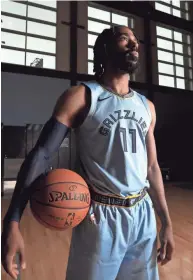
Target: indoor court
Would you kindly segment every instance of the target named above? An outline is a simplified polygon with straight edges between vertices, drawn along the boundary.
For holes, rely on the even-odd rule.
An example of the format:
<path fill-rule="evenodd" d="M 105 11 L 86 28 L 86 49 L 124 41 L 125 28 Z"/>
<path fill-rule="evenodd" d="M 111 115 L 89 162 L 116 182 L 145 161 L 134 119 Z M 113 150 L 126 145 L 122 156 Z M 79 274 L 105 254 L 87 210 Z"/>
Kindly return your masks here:
<path fill-rule="evenodd" d="M 66 268 L 70 242 L 71 238 L 71 230 L 64 232 L 54 232 L 38 224 L 33 217 L 28 207 L 25 211 L 21 224 L 21 227 L 26 246 L 27 270 L 21 274 L 21 279 L 35 279 L 39 280 L 44 279 L 50 280 L 55 279 L 65 279 Z M 166 195 L 171 216 L 173 222 L 174 236 L 176 244 L 176 250 L 175 255 L 172 261 L 164 267 L 159 267 L 160 277 L 161 280 L 193 280 L 193 271 L 192 267 L 193 261 L 193 246 L 192 242 L 193 236 L 193 206 L 192 202 L 193 198 L 192 186 L 186 183 L 176 184 L 165 184 Z M 10 199 L 2 199 L 2 217 L 7 209 Z M 2 268 L 2 280 L 10 280 L 11 278 L 7 276 Z M 157 224 L 158 229 L 161 227 L 159 221 Z"/>
<path fill-rule="evenodd" d="M 154 133 L 158 160 L 164 185 L 165 193 L 173 228 L 175 247 L 175 252 L 172 260 L 164 266 L 159 265 L 159 272 L 160 280 L 193 280 L 193 122 L 193 49 L 192 45 L 193 37 L 193 1 L 67 1 L 45 0 L 18 1 L 4 0 L 1 3 L 1 102 L 1 218 L 2 222 L 9 206 L 15 186 L 18 173 L 22 164 L 29 153 L 34 147 L 45 123 L 51 115 L 56 102 L 61 94 L 71 87 L 80 84 L 85 81 L 93 81 L 95 77 L 93 72 L 94 60 L 93 49 L 97 37 L 104 29 L 116 26 L 128 26 L 139 42 L 139 69 L 129 77 L 131 88 L 153 102 L 156 112 L 156 124 Z M 72 229 L 61 231 L 50 230 L 37 222 L 32 214 L 28 203 L 21 220 L 21 232 L 24 239 L 27 267 L 19 276 L 17 280 L 79 280 L 77 279 L 66 279 L 66 273 L 72 233 Z M 77 148 L 74 130 L 70 130 L 57 151 L 49 160 L 50 169 L 62 168 L 76 170 Z M 11 280 L 4 269 L 1 264 L 1 280 Z M 156 213 L 158 235 L 161 228 L 161 221 Z"/>

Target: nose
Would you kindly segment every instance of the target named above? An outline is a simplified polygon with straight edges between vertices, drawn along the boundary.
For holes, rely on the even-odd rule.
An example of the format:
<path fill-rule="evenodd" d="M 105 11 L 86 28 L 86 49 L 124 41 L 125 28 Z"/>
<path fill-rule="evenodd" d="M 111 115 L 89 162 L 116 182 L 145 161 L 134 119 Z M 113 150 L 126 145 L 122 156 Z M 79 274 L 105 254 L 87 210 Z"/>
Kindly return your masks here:
<path fill-rule="evenodd" d="M 139 44 L 139 40 L 138 39 L 133 32 L 133 36 L 130 36 L 130 38 L 128 42 L 128 49 L 132 51 L 138 51 Z"/>
<path fill-rule="evenodd" d="M 137 43 L 135 41 L 131 40 L 129 40 L 128 45 L 128 49 L 131 51 L 137 51 Z"/>

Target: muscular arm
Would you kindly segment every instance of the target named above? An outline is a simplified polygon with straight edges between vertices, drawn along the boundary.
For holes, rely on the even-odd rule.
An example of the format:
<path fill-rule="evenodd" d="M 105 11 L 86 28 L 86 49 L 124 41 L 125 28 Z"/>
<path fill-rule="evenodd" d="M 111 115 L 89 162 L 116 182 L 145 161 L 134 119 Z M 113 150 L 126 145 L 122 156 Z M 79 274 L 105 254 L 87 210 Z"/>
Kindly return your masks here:
<path fill-rule="evenodd" d="M 148 179 L 150 183 L 149 194 L 153 202 L 156 211 L 163 225 L 171 225 L 171 221 L 169 213 L 165 196 L 164 186 L 160 169 L 158 164 L 157 157 L 155 141 L 154 136 L 154 130 L 156 122 L 156 114 L 154 106 L 152 102 L 148 101 L 152 116 L 152 121 L 149 130 L 147 134 L 146 141 L 148 160 Z"/>
<path fill-rule="evenodd" d="M 55 107 L 52 115 L 45 125 L 35 146 L 30 153 L 29 153 L 21 167 L 17 177 L 16 185 L 9 208 L 4 219 L 4 226 L 9 224 L 13 224 L 14 226 L 18 226 L 20 219 L 29 199 L 31 189 L 30 186 L 40 175 L 44 174 L 47 169 L 48 165 L 48 161 L 52 154 L 58 150 L 60 146 L 67 134 L 70 128 L 78 126 L 84 118 L 84 115 L 87 110 L 88 104 L 86 97 L 85 87 L 81 85 L 81 86 L 74 87 L 69 90 L 62 95 L 59 99 Z"/>

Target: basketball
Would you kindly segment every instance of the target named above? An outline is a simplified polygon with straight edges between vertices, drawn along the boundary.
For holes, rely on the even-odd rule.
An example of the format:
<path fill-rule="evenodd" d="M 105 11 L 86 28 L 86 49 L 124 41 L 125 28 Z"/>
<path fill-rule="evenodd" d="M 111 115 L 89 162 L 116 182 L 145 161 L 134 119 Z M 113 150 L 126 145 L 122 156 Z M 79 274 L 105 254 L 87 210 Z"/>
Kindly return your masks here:
<path fill-rule="evenodd" d="M 83 221 L 88 212 L 90 204 L 90 194 L 89 189 L 86 183 L 82 177 L 76 173 L 70 170 L 64 169 L 56 169 L 51 171 L 46 175 L 41 177 L 35 181 L 32 194 L 30 198 L 30 205 L 31 211 L 36 220 L 44 226 L 54 230 L 65 230 L 69 228 L 73 228 Z"/>

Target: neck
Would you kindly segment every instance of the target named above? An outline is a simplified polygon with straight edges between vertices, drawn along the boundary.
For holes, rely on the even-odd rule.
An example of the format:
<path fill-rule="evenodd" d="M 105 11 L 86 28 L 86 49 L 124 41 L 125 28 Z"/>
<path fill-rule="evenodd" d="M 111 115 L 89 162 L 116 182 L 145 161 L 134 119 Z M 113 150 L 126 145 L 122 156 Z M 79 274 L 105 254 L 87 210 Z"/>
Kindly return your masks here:
<path fill-rule="evenodd" d="M 129 74 L 119 74 L 111 72 L 107 71 L 109 72 L 105 72 L 101 78 L 100 81 L 105 87 L 110 89 L 115 92 L 121 95 L 125 95 L 126 94 L 130 91 L 129 86 Z"/>

